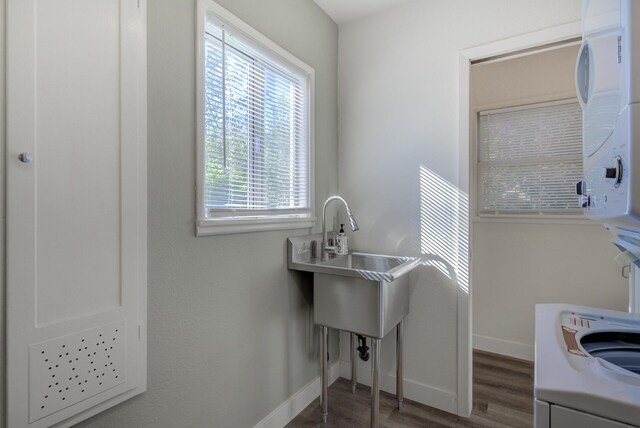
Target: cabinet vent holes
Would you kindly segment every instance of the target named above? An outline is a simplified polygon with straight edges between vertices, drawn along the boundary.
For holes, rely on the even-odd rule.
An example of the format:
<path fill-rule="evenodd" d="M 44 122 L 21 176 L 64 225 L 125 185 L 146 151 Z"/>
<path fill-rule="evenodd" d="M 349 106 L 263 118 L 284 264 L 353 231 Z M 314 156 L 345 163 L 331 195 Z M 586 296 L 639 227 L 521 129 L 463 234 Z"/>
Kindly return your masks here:
<path fill-rule="evenodd" d="M 125 371 L 125 357 L 124 322 L 122 321 L 75 334 L 32 345 L 29 354 L 29 383 L 30 421 L 35 421 L 81 401 L 119 385 L 126 380 Z M 96 367 L 105 367 L 99 373 Z M 108 339 L 110 344 L 105 345 Z"/>

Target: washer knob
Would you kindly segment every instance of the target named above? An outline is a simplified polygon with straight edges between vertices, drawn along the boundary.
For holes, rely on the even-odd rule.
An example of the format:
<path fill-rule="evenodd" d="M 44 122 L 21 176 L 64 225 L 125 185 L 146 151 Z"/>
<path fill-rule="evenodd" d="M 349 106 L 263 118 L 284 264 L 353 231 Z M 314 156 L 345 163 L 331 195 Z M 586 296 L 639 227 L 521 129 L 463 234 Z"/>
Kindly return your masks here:
<path fill-rule="evenodd" d="M 623 173 L 623 169 L 622 160 L 620 156 L 616 156 L 615 161 L 616 165 L 612 167 L 605 167 L 603 170 L 603 177 L 606 179 L 614 179 L 614 187 L 619 187 L 622 179 Z"/>

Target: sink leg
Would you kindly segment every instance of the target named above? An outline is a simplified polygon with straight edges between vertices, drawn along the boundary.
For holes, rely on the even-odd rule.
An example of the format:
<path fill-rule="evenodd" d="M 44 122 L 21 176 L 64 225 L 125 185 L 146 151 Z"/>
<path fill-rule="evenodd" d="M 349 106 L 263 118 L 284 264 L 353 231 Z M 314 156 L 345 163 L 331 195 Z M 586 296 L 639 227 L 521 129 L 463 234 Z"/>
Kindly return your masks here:
<path fill-rule="evenodd" d="M 322 423 L 327 423 L 328 411 L 328 363 L 327 359 L 328 341 L 328 328 L 325 326 L 320 326 L 320 356 L 321 378 L 321 393 L 320 397 L 321 415 Z"/>
<path fill-rule="evenodd" d="M 381 340 L 377 338 L 371 338 L 372 346 L 372 360 L 371 403 L 371 428 L 378 428 L 379 424 L 379 374 L 380 352 L 380 344 Z"/>
<path fill-rule="evenodd" d="M 357 337 L 355 333 L 350 333 L 350 344 L 351 366 L 351 383 L 352 393 L 355 393 L 357 382 L 357 356 L 356 351 Z"/>
<path fill-rule="evenodd" d="M 403 319 L 397 324 L 396 351 L 397 364 L 396 383 L 396 391 L 398 407 L 398 410 L 401 410 L 404 396 L 403 395 Z"/>

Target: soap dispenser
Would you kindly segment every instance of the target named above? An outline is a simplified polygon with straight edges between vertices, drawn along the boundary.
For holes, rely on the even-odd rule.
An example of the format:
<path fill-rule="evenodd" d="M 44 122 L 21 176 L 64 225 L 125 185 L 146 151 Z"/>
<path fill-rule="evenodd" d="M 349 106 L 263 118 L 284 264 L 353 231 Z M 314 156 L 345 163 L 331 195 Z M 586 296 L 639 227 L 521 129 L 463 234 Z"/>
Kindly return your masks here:
<path fill-rule="evenodd" d="M 348 237 L 345 232 L 344 229 L 344 224 L 341 224 L 341 227 L 339 232 L 336 238 L 336 243 L 335 250 L 337 254 L 348 254 Z"/>

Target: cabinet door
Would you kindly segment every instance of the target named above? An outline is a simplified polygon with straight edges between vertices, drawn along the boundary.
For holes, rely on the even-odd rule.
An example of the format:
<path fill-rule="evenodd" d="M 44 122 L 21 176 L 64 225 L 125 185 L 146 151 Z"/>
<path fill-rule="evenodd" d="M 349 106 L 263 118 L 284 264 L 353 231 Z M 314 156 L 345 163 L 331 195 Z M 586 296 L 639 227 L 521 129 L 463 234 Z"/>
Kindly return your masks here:
<path fill-rule="evenodd" d="M 8 427 L 44 427 L 63 421 L 62 426 L 72 424 L 146 390 L 146 5 L 144 0 L 7 0 L 7 385 Z"/>

